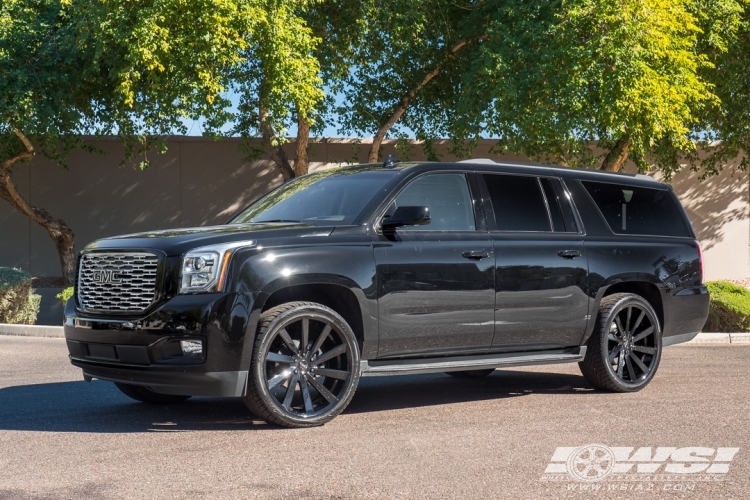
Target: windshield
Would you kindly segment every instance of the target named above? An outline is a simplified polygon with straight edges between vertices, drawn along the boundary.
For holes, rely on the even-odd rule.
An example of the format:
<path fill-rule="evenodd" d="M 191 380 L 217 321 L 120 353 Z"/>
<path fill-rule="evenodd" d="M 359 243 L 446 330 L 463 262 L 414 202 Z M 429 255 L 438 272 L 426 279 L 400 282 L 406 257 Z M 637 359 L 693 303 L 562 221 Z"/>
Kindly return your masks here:
<path fill-rule="evenodd" d="M 302 222 L 320 225 L 347 225 L 353 222 L 380 189 L 382 189 L 396 171 L 390 170 L 371 170 L 342 168 L 323 171 L 311 174 L 292 180 L 264 196 L 242 212 L 230 222 L 234 224 L 270 222 Z"/>

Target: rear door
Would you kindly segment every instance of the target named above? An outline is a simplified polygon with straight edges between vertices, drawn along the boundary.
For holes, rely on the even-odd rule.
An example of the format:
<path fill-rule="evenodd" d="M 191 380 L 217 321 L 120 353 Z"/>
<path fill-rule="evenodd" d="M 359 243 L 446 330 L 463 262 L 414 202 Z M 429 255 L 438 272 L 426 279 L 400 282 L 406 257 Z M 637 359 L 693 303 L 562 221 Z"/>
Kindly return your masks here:
<path fill-rule="evenodd" d="M 531 175 L 484 173 L 480 177 L 484 182 L 486 210 L 490 232 L 494 247 L 496 272 L 495 331 L 492 349 L 510 350 L 540 349 L 579 345 L 587 323 L 589 300 L 587 295 L 588 269 L 580 224 L 562 184 L 557 178 Z"/>

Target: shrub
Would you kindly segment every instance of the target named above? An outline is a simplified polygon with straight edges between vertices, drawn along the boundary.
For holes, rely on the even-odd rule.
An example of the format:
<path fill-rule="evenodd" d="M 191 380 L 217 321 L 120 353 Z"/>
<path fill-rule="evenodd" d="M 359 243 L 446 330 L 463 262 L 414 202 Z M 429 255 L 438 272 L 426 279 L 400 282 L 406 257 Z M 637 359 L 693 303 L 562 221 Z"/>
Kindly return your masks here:
<path fill-rule="evenodd" d="M 750 332 L 750 290 L 728 282 L 717 281 L 715 282 L 707 282 L 706 285 L 711 295 L 708 320 L 703 330 L 711 332 Z"/>
<path fill-rule="evenodd" d="M 0 323 L 19 324 L 35 324 L 40 305 L 41 296 L 32 293 L 31 284 L 31 276 L 22 270 L 13 268 L 0 268 Z"/>
<path fill-rule="evenodd" d="M 63 307 L 64 308 L 66 304 L 70 297 L 72 297 L 74 293 L 74 287 L 68 287 L 64 289 L 61 292 L 55 296 L 59 299 L 62 301 Z"/>

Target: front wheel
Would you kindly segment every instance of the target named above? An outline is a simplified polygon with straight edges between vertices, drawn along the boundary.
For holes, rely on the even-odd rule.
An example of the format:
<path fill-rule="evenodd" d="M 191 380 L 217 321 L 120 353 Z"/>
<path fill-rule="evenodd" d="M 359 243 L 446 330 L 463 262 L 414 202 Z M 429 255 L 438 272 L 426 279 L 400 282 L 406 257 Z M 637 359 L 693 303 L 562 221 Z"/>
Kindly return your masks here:
<path fill-rule="evenodd" d="M 642 389 L 651 381 L 659 365 L 662 345 L 660 325 L 654 310 L 646 299 L 634 294 L 618 293 L 603 298 L 600 306 L 595 329 L 587 344 L 586 356 L 579 366 L 583 375 L 594 387 L 615 392 L 634 392 Z"/>
<path fill-rule="evenodd" d="M 160 394 L 146 387 L 136 385 L 120 383 L 115 382 L 115 386 L 123 393 L 134 400 L 151 404 L 174 404 L 182 402 L 190 398 L 191 396 Z"/>
<path fill-rule="evenodd" d="M 250 368 L 247 393 L 243 400 L 250 410 L 268 422 L 287 427 L 309 427 L 322 425 L 341 413 L 351 401 L 360 376 L 360 361 L 358 345 L 353 331 L 343 318 L 333 310 L 320 304 L 308 302 L 293 302 L 274 307 L 261 315 Z"/>

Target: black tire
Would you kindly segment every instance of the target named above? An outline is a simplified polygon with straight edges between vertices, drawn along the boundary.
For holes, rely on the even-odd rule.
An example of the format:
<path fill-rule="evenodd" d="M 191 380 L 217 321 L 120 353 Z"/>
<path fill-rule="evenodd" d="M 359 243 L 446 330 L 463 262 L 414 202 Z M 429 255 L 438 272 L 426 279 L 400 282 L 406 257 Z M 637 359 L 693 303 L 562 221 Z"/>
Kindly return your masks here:
<path fill-rule="evenodd" d="M 331 309 L 320 304 L 309 302 L 291 302 L 274 307 L 261 315 L 249 371 L 247 395 L 242 399 L 251 411 L 268 422 L 285 427 L 310 427 L 323 425 L 342 412 L 350 402 L 357 387 L 360 374 L 360 361 L 358 344 L 353 330 L 340 315 Z"/>
<path fill-rule="evenodd" d="M 122 393 L 135 400 L 146 403 L 153 404 L 161 404 L 166 405 L 180 403 L 190 398 L 192 396 L 177 395 L 161 394 L 143 386 L 119 383 L 116 382 L 115 385 Z"/>
<path fill-rule="evenodd" d="M 660 360 L 662 346 L 660 325 L 656 313 L 648 301 L 638 295 L 626 293 L 618 293 L 602 298 L 594 331 L 587 343 L 587 350 L 584 360 L 578 364 L 585 379 L 596 388 L 614 392 L 633 392 L 641 390 L 650 382 L 657 370 Z"/>
<path fill-rule="evenodd" d="M 476 379 L 483 378 L 490 375 L 496 370 L 494 369 L 482 369 L 474 370 L 458 371 L 444 372 L 448 375 L 457 378 L 472 379 Z"/>

